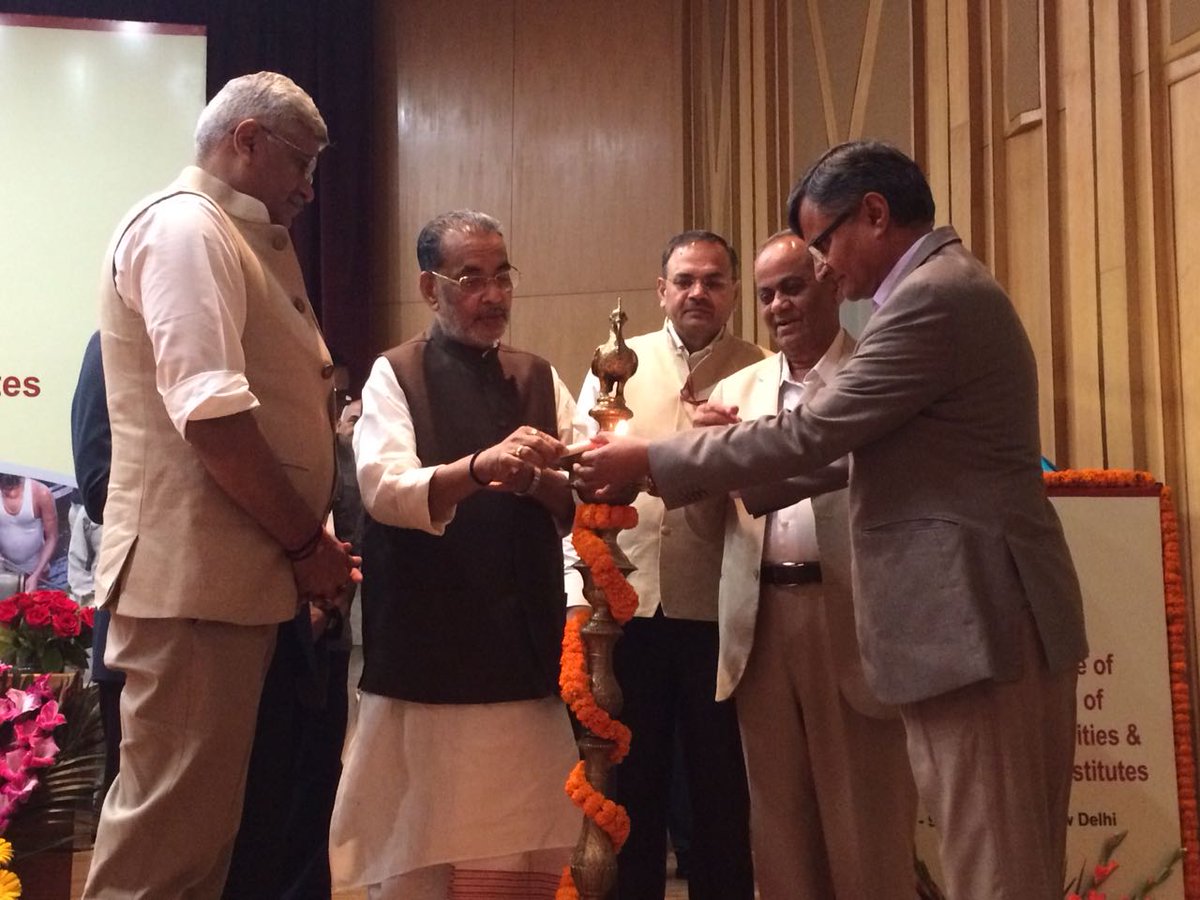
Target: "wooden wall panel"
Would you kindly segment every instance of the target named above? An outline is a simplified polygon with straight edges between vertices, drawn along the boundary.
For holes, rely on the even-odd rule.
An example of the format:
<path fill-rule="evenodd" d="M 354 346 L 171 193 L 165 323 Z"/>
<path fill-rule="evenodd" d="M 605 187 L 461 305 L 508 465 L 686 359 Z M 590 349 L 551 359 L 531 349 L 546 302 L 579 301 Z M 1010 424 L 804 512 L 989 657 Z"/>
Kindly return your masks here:
<path fill-rule="evenodd" d="M 1170 39 L 1172 43 L 1178 43 L 1194 36 L 1200 31 L 1200 0 L 1168 0 L 1168 20 L 1170 28 Z"/>
<path fill-rule="evenodd" d="M 1038 110 L 1041 106 L 1041 49 L 1039 19 L 1039 0 L 1007 0 L 1002 5 L 1004 16 L 1004 58 L 1005 112 L 1009 122 L 1019 119 L 1022 114 Z"/>
<path fill-rule="evenodd" d="M 652 292 L 664 241 L 683 227 L 683 102 L 681 6 L 624 1 L 566 6 L 546 0 L 416 1 L 378 5 L 379 92 L 386 111 L 377 141 L 387 189 L 377 212 L 381 258 L 371 343 L 381 349 L 421 332 L 431 317 L 417 291 L 416 234 L 427 220 L 441 211 L 470 206 L 497 216 L 504 226 L 511 258 L 522 274 L 509 340 L 552 359 L 574 390 L 620 293 L 627 297 L 633 324 L 653 328 L 662 321 Z"/>
<path fill-rule="evenodd" d="M 869 94 L 863 106 L 863 122 L 860 136 L 884 140 L 910 153 L 914 147 L 912 14 L 911 5 L 903 0 L 885 0 L 880 5 L 879 38 L 876 42 Z"/>
<path fill-rule="evenodd" d="M 518 0 L 517 9 L 513 124 L 505 140 L 513 149 L 513 233 L 509 243 L 525 277 L 522 286 L 524 295 L 585 293 L 601 287 L 614 292 L 642 288 L 657 274 L 660 247 L 680 227 L 682 203 L 680 44 L 679 17 L 664 5 L 632 1 L 572 4 L 568 15 L 556 0 Z"/>
<path fill-rule="evenodd" d="M 1009 210 L 1012 221 L 1021 222 L 1023 227 L 1008 229 L 1006 241 L 1006 249 L 1010 264 L 1010 278 L 1006 287 L 1027 331 L 1038 361 L 1040 390 L 1039 418 L 1044 449 L 1054 446 L 1055 426 L 1053 391 L 1046 388 L 1054 381 L 1049 363 L 1053 358 L 1054 335 L 1051 324 L 1049 263 L 1044 237 L 1047 215 L 1046 162 L 1042 135 L 1036 130 L 1026 130 L 1011 138 L 1007 147 L 1007 182 L 1009 186 Z"/>
<path fill-rule="evenodd" d="M 1130 117 L 1127 102 L 1130 62 L 1127 0 L 1100 0 L 1094 4 L 1095 46 L 1096 147 L 1097 191 L 1097 251 L 1100 262 L 1099 277 L 1105 407 L 1105 465 L 1114 468 L 1132 468 L 1135 464 L 1133 421 L 1132 379 L 1136 365 L 1130 327 L 1142 302 L 1133 289 L 1136 262 L 1129 224 L 1136 223 L 1136 206 L 1132 198 Z"/>
<path fill-rule="evenodd" d="M 825 46 L 813 32 L 811 15 L 807 6 L 797 6 L 790 17 L 791 69 L 791 158 L 793 182 L 801 176 L 809 164 L 830 146 L 841 139 L 836 132 L 830 132 L 825 112 L 826 100 L 821 82 L 820 69 L 824 62 L 817 49 Z"/>
<path fill-rule="evenodd" d="M 514 47 L 511 39 L 514 6 L 511 0 L 448 0 L 440 3 L 401 3 L 383 15 L 393 47 L 391 80 L 384 83 L 395 97 L 395 107 L 379 119 L 395 125 L 395 171 L 387 180 L 395 189 L 390 199 L 395 208 L 387 239 L 391 246 L 386 288 L 378 321 L 385 331 L 372 335 L 381 350 L 420 331 L 427 319 L 417 286 L 416 237 L 423 224 L 438 213 L 465 206 L 481 210 L 501 219 L 512 242 L 513 80 Z M 460 26 L 465 20 L 473 24 L 468 30 Z"/>
<path fill-rule="evenodd" d="M 1065 331 L 1064 352 L 1065 381 L 1057 387 L 1072 401 L 1062 407 L 1061 430 L 1050 454 L 1059 466 L 1102 467 L 1104 459 L 1103 403 L 1100 340 L 1096 191 L 1095 135 L 1092 81 L 1092 31 L 1089 7 L 1069 0 L 1058 0 L 1057 110 L 1061 136 L 1054 165 L 1060 174 L 1063 236 L 1061 299 Z"/>
<path fill-rule="evenodd" d="M 1179 467 L 1183 477 L 1190 483 L 1200 471 L 1200 252 L 1200 209 L 1194 199 L 1200 195 L 1200 73 L 1170 85 L 1169 101 L 1172 198 L 1174 225 L 1175 294 L 1177 299 L 1180 376 L 1178 387 L 1183 441 L 1183 458 Z M 1200 556 L 1200 489 L 1191 484 L 1183 512 L 1189 525 L 1188 553 L 1193 571 Z"/>
<path fill-rule="evenodd" d="M 588 371 L 594 349 L 608 338 L 608 314 L 616 305 L 617 293 L 605 292 L 559 296 L 520 296 L 514 302 L 509 339 L 517 347 L 545 346 L 542 353 L 554 366 L 573 394 L 577 394 Z M 652 281 L 649 289 L 620 292 L 622 307 L 627 314 L 626 335 L 635 335 L 660 328 L 664 318 Z M 546 340 L 546 327 L 554 327 L 555 340 Z"/>

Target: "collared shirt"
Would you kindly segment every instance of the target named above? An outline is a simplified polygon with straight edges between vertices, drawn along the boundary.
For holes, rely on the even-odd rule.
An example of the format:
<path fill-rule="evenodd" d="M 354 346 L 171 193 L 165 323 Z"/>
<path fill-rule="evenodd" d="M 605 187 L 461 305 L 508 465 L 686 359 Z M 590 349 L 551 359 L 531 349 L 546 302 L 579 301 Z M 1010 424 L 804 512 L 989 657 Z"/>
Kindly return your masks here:
<path fill-rule="evenodd" d="M 156 385 L 174 427 L 184 436 L 188 421 L 221 417 L 249 410 L 259 406 L 246 377 L 242 339 L 246 318 L 246 292 L 239 252 L 227 224 L 214 205 L 193 193 L 181 193 L 154 204 L 133 222 L 118 243 L 113 260 L 116 288 L 126 305 L 144 319 L 156 362 Z M 203 191 L 235 217 L 262 223 L 270 222 L 265 205 L 204 171 L 191 167 L 184 173 L 198 178 Z"/>
<path fill-rule="evenodd" d="M 913 243 L 894 265 L 875 292 L 872 298 L 872 309 L 879 309 L 887 302 L 902 276 L 906 272 L 909 262 L 920 252 L 926 243 L 933 243 L 943 238 L 939 237 L 935 238 L 936 229 L 924 235 Z"/>
<path fill-rule="evenodd" d="M 688 350 L 669 319 L 663 324 L 674 352 L 674 358 L 680 382 L 686 386 L 691 372 L 712 353 L 715 346 L 726 333 L 725 327 L 704 347 L 694 352 Z M 600 383 L 596 376 L 590 372 L 586 376 L 576 402 L 576 413 L 575 428 L 582 437 L 593 437 L 599 430 L 598 422 L 588 414 L 600 394 Z"/>
<path fill-rule="evenodd" d="M 769 514 L 766 520 L 762 561 L 768 563 L 819 561 L 820 555 L 816 537 L 815 522 L 811 499 L 805 499 L 793 505 Z M 833 342 L 817 363 L 797 380 L 784 355 L 780 352 L 779 410 L 791 411 L 804 402 L 823 386 L 829 383 L 836 373 L 836 362 L 842 355 L 845 334 L 840 328 Z"/>

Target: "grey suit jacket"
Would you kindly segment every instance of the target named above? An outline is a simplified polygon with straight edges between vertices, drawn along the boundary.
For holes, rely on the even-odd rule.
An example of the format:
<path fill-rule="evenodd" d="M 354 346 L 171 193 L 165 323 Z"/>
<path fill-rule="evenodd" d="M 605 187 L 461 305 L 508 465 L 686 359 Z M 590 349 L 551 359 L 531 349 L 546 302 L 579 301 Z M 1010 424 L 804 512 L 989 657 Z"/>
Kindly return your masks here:
<path fill-rule="evenodd" d="M 812 471 L 850 453 L 850 511 L 854 559 L 853 588 L 859 642 L 870 688 L 885 703 L 915 702 L 983 679 L 1016 680 L 1023 672 L 1016 634 L 1026 607 L 1032 610 L 1051 670 L 1071 669 L 1087 653 L 1079 586 L 1059 522 L 1047 498 L 1040 470 L 1036 364 L 1027 336 L 1006 294 L 950 228 L 937 229 L 909 263 L 888 302 L 870 318 L 853 356 L 833 382 L 797 410 L 733 426 L 684 432 L 650 446 L 652 473 L 667 506 L 686 505 L 718 492 L 774 483 Z M 782 505 L 795 501 L 798 491 L 782 486 L 766 489 Z M 761 505 L 764 491 L 744 491 L 750 506 Z"/>

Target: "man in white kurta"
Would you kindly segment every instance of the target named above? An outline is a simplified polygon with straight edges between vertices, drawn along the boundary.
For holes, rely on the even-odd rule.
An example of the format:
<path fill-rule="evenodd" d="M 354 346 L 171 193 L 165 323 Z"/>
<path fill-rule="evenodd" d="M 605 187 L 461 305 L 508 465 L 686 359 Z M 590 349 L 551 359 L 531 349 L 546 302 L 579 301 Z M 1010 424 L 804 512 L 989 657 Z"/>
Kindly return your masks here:
<path fill-rule="evenodd" d="M 546 361 L 498 343 L 507 325 L 516 278 L 497 222 L 481 213 L 462 211 L 439 216 L 426 226 L 418 243 L 422 294 L 435 312 L 434 326 L 379 358 L 363 389 L 363 412 L 354 437 L 359 482 L 368 519 L 364 535 L 365 578 L 363 601 L 365 660 L 361 705 L 334 811 L 330 847 L 335 888 L 366 884 L 371 900 L 473 896 L 486 883 L 489 897 L 552 897 L 581 822 L 564 791 L 565 778 L 578 758 L 566 708 L 557 695 L 558 655 L 565 609 L 558 539 L 570 524 L 574 506 L 564 472 L 551 468 L 571 436 L 574 403 Z"/>

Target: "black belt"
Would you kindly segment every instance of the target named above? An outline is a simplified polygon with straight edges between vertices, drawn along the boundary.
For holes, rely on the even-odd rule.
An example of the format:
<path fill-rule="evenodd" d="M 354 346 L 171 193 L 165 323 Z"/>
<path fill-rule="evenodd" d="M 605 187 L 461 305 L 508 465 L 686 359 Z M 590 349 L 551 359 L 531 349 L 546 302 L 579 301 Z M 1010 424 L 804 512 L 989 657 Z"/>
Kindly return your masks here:
<path fill-rule="evenodd" d="M 760 573 L 760 584 L 781 586 L 819 583 L 822 579 L 821 566 L 819 562 L 796 562 L 792 563 L 766 563 L 761 566 Z"/>

